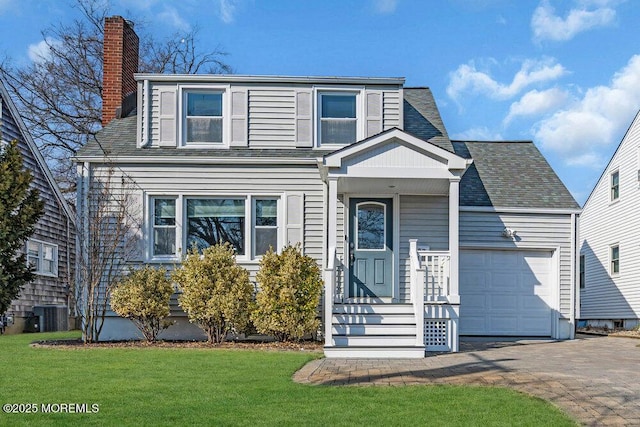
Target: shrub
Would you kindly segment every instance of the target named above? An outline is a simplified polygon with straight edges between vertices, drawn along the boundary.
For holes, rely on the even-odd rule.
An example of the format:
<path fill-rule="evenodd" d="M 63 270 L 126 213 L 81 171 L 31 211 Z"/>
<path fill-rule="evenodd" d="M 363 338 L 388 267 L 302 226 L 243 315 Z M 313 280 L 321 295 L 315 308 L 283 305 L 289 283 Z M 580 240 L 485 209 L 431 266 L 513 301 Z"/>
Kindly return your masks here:
<path fill-rule="evenodd" d="M 253 289 L 247 270 L 236 264 L 234 249 L 229 243 L 221 243 L 205 248 L 201 256 L 195 247 L 190 250 L 181 267 L 173 272 L 173 278 L 180 286 L 182 293 L 179 298 L 179 304 L 188 315 L 190 322 L 195 323 L 206 333 L 209 343 L 222 343 L 226 338 L 227 334 L 233 330 L 240 332 L 248 325 L 250 312 L 253 304 Z"/>
<path fill-rule="evenodd" d="M 155 341 L 157 336 L 160 331 L 172 325 L 164 319 L 170 315 L 170 309 L 169 302 L 174 290 L 164 268 L 157 268 L 146 266 L 138 270 L 131 269 L 128 275 L 116 284 L 111 293 L 110 304 L 114 312 L 123 317 L 130 319 L 142 333 L 145 339 L 149 342 Z"/>
<path fill-rule="evenodd" d="M 323 284 L 319 267 L 311 257 L 303 255 L 299 245 L 285 247 L 280 255 L 271 250 L 264 255 L 261 261 L 257 279 L 260 288 L 256 298 L 256 309 L 252 314 L 252 320 L 258 332 L 271 335 L 282 341 L 299 340 L 318 329 L 319 323 L 317 316 L 317 309 Z"/>

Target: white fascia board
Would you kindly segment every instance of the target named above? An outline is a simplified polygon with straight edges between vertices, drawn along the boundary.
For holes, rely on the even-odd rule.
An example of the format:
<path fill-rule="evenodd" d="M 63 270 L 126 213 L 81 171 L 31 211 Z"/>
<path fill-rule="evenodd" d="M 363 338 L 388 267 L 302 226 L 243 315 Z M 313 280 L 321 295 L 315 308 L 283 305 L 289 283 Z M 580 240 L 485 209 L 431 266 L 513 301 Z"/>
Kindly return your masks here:
<path fill-rule="evenodd" d="M 407 133 L 399 129 L 393 129 L 350 146 L 329 154 L 325 156 L 324 164 L 329 167 L 341 167 L 342 160 L 395 138 L 403 141 L 413 146 L 418 150 L 430 153 L 445 160 L 449 170 L 464 170 L 472 163 L 472 159 L 466 159 L 421 139 Z"/>
<path fill-rule="evenodd" d="M 582 213 L 582 209 L 573 209 L 551 208 L 525 208 L 503 207 L 487 207 L 465 206 L 459 206 L 459 212 L 476 212 L 499 213 L 508 213 L 531 214 L 550 214 L 569 215 L 574 214 L 578 215 Z"/>
<path fill-rule="evenodd" d="M 71 159 L 76 162 L 107 163 L 132 163 L 147 164 L 151 163 L 166 164 L 181 164 L 185 165 L 194 164 L 274 164 L 275 161 L 278 164 L 299 164 L 304 165 L 311 164 L 316 165 L 318 161 L 314 158 L 287 158 L 283 157 L 271 158 L 255 158 L 209 158 L 181 157 L 177 156 L 169 157 L 120 157 L 112 158 L 101 156 L 79 156 Z"/>
<path fill-rule="evenodd" d="M 404 77 L 350 77 L 328 76 L 295 76 L 273 75 L 234 75 L 212 74 L 159 74 L 137 73 L 133 76 L 137 81 L 144 80 L 149 80 L 153 82 L 179 82 L 183 83 L 196 82 L 226 82 L 249 83 L 292 83 L 315 84 L 327 84 L 331 85 L 342 84 L 383 85 L 402 85 L 406 82 Z"/>

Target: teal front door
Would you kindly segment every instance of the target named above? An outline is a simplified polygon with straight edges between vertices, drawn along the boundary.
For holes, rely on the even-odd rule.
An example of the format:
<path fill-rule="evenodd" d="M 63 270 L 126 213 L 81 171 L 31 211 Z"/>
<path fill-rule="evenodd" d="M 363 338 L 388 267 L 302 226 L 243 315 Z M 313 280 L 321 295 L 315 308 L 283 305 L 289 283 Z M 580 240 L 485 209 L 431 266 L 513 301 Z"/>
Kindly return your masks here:
<path fill-rule="evenodd" d="M 351 198 L 349 204 L 350 217 L 349 222 L 349 294 L 350 298 L 393 297 L 393 218 L 392 199 L 382 198 Z"/>

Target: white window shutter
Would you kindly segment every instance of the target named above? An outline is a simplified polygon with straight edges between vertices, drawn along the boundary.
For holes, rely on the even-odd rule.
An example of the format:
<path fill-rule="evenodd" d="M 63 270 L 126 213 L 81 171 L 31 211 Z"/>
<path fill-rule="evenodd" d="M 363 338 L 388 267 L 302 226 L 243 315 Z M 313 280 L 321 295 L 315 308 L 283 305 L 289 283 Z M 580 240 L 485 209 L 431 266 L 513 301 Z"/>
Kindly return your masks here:
<path fill-rule="evenodd" d="M 366 137 L 370 137 L 379 133 L 382 132 L 382 91 L 377 91 L 367 90 L 365 95 L 366 97 L 365 109 L 366 117 Z"/>
<path fill-rule="evenodd" d="M 312 100 L 313 98 L 311 90 L 301 90 L 296 90 L 296 122 L 295 126 L 296 132 L 296 147 L 305 148 L 311 148 L 313 145 L 313 115 Z"/>
<path fill-rule="evenodd" d="M 294 245 L 299 243 L 304 251 L 304 193 L 300 192 L 290 192 L 285 195 L 286 204 L 285 209 L 285 245 Z"/>
<path fill-rule="evenodd" d="M 159 91 L 159 102 L 158 145 L 161 147 L 175 147 L 177 139 L 176 130 L 176 114 L 177 109 L 176 94 L 175 88 L 170 88 Z"/>
<path fill-rule="evenodd" d="M 247 128 L 248 94 L 246 90 L 232 89 L 231 92 L 231 136 L 230 147 L 245 147 L 248 145 Z"/>

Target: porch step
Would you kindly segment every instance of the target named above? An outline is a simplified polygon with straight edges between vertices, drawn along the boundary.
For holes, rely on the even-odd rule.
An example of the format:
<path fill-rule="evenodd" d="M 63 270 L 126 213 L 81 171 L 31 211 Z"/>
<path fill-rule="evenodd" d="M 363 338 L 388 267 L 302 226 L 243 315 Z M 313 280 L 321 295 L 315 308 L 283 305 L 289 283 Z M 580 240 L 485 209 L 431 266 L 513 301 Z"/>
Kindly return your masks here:
<path fill-rule="evenodd" d="M 334 323 L 332 329 L 334 336 L 346 335 L 355 336 L 378 336 L 401 335 L 410 335 L 415 337 L 416 329 L 415 320 L 414 323 L 396 324 L 373 324 L 351 323 Z"/>
<path fill-rule="evenodd" d="M 353 324 L 376 325 L 387 325 L 398 324 L 403 325 L 415 323 L 415 316 L 412 314 L 403 314 L 388 313 L 386 314 L 334 314 L 332 318 L 332 324 Z"/>
<path fill-rule="evenodd" d="M 372 346 L 363 346 L 359 347 L 324 347 L 325 356 L 329 358 L 425 358 L 425 348 L 414 346 L 380 347 Z"/>
<path fill-rule="evenodd" d="M 333 309 L 333 314 L 366 314 L 370 315 L 377 314 L 407 314 L 413 316 L 414 314 L 414 309 L 412 304 L 383 304 L 334 304 Z"/>
<path fill-rule="evenodd" d="M 333 342 L 335 346 L 356 347 L 370 346 L 391 348 L 396 347 L 405 347 L 415 345 L 416 339 L 415 333 L 411 335 L 333 335 Z"/>

